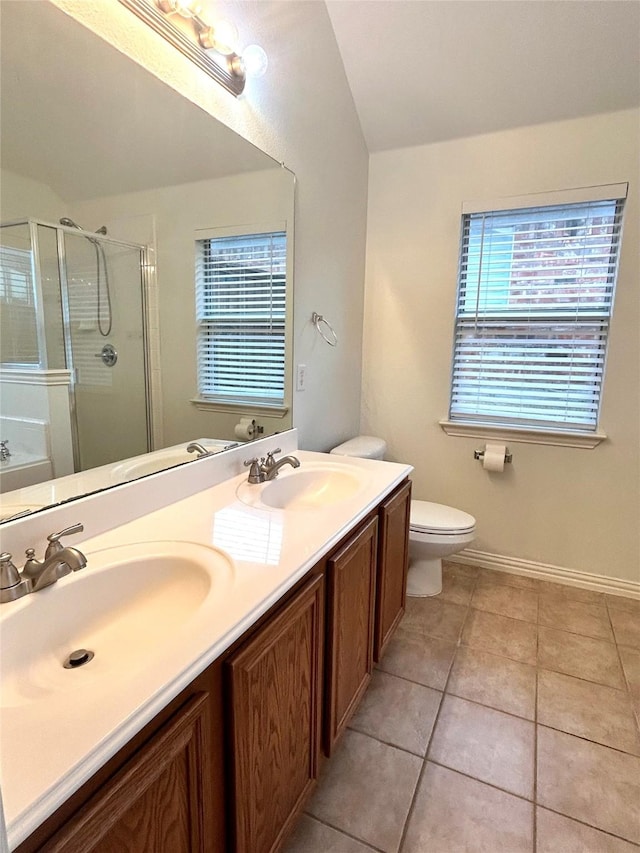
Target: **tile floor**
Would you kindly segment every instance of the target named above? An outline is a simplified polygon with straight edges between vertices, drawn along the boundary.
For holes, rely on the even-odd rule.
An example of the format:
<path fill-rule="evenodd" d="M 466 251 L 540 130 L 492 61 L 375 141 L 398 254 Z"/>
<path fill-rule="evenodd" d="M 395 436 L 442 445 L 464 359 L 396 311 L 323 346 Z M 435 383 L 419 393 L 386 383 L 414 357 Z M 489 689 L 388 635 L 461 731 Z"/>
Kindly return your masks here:
<path fill-rule="evenodd" d="M 287 846 L 286 853 L 455 853 L 640 853 L 640 602 L 459 564 L 445 563 L 442 595 L 428 599 L 408 599 L 407 612 L 376 671 L 364 699 Z"/>

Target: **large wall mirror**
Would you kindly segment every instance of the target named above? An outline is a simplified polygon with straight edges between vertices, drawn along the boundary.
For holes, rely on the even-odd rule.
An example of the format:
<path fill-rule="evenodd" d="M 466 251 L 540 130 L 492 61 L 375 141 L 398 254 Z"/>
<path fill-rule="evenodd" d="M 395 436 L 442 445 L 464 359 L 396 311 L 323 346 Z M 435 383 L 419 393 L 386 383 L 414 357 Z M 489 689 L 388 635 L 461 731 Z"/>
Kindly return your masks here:
<path fill-rule="evenodd" d="M 49 3 L 3 0 L 1 41 L 0 328 L 0 496 L 2 520 L 189 460 L 185 444 L 207 438 L 215 452 L 245 438 L 291 428 L 291 343 L 294 188 L 293 174 Z M 265 361 L 263 375 L 248 388 L 234 359 L 239 347 Z M 264 322 L 269 324 L 269 354 L 262 339 Z M 215 300 L 217 315 L 213 319 L 202 315 Z M 179 453 L 158 450 L 184 444 Z M 196 313 L 196 277 L 201 305 Z"/>

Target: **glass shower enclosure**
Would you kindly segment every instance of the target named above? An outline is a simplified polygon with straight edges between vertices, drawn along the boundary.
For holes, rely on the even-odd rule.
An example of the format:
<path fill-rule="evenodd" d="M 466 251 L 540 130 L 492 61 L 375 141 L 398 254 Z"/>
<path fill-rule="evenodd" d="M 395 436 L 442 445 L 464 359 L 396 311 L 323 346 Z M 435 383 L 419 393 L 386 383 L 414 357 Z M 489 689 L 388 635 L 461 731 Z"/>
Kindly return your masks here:
<path fill-rule="evenodd" d="M 148 378 L 145 291 L 146 248 L 78 228 L 70 219 L 60 226 L 32 219 L 0 225 L 0 429 L 14 437 L 13 446 L 24 442 L 32 423 L 36 432 L 42 428 L 54 477 L 82 471 L 150 451 L 151 444 L 150 401 Z"/>

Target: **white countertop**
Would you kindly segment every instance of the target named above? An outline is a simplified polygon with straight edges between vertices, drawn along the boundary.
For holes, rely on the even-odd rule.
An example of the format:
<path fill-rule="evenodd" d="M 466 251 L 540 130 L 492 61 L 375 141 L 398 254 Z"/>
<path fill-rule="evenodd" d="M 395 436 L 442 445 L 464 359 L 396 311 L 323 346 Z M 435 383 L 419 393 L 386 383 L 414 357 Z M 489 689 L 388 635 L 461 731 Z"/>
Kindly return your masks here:
<path fill-rule="evenodd" d="M 124 671 L 113 695 L 89 689 L 80 689 L 72 702 L 68 693 L 3 709 L 0 742 L 3 799 L 10 850 L 20 843 L 185 687 L 234 642 L 387 494 L 412 472 L 411 466 L 295 451 L 303 466 L 322 463 L 357 468 L 363 480 L 361 488 L 353 495 L 320 510 L 278 510 L 249 506 L 237 498 L 236 491 L 247 480 L 245 472 L 86 540 L 73 539 L 89 560 L 86 568 L 45 590 L 1 607 L 0 621 L 10 608 L 31 607 L 38 595 L 64 594 L 64 585 L 75 583 L 83 572 L 91 572 L 91 555 L 110 547 L 169 539 L 211 547 L 227 553 L 233 562 L 232 582 L 219 596 L 200 608 L 163 643 L 149 668 Z M 82 519 L 83 502 L 74 502 L 73 512 Z M 167 473 L 153 476 L 157 488 L 161 488 Z"/>

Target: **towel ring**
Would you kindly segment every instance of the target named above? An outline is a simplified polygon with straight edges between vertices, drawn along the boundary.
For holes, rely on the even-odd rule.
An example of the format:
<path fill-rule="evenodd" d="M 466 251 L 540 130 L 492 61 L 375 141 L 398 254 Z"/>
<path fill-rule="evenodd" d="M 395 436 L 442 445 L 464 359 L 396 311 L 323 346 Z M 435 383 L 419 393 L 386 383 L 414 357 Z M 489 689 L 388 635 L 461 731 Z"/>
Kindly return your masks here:
<path fill-rule="evenodd" d="M 325 319 L 323 315 L 313 312 L 311 318 L 312 322 L 320 335 L 330 346 L 335 347 L 337 344 L 337 335 L 330 323 Z M 321 325 L 323 325 L 332 337 L 332 339 L 328 337 Z"/>

